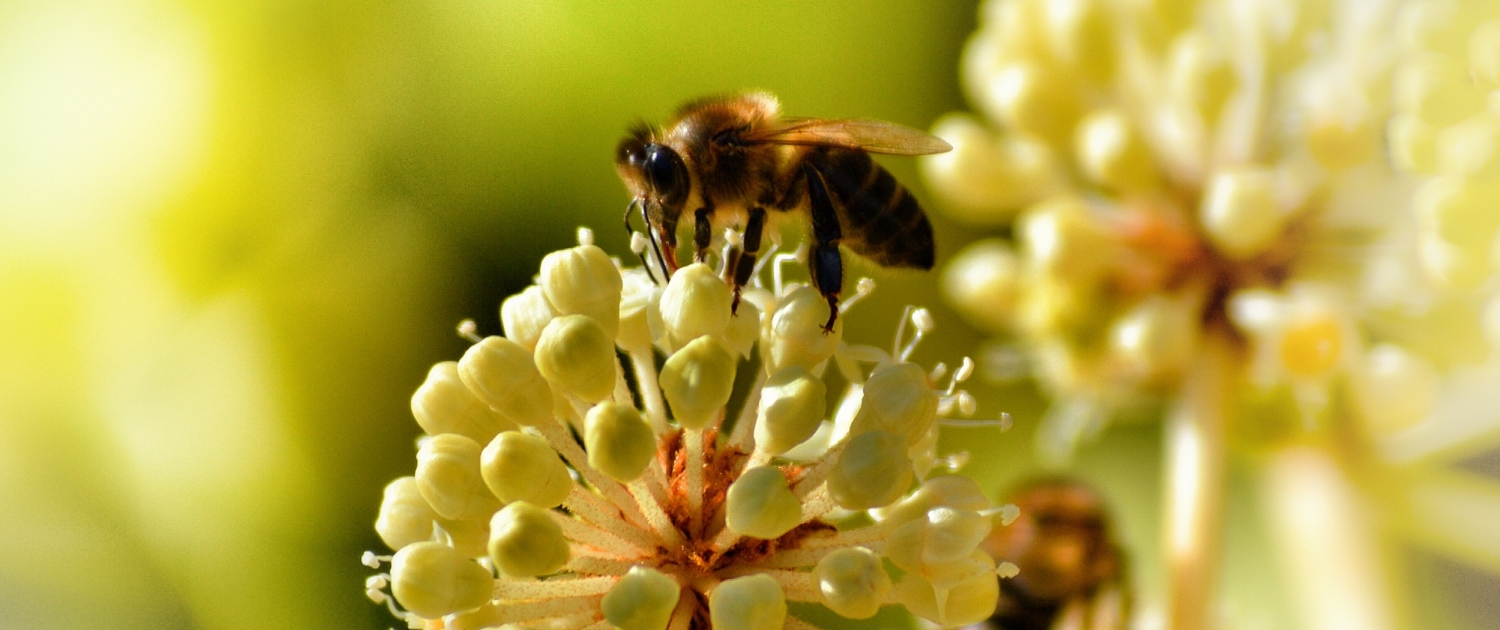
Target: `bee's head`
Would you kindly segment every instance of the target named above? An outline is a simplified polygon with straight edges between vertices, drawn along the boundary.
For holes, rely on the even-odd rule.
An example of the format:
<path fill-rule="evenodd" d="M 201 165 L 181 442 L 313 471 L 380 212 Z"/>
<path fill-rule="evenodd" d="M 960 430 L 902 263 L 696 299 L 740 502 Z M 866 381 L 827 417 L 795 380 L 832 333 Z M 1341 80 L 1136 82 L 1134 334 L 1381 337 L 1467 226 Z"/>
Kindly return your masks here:
<path fill-rule="evenodd" d="M 671 231 L 689 196 L 691 184 L 687 167 L 677 152 L 668 146 L 651 140 L 647 130 L 638 128 L 618 145 L 615 158 L 615 166 L 622 180 L 633 196 L 644 203 L 648 213 L 661 228 Z"/>

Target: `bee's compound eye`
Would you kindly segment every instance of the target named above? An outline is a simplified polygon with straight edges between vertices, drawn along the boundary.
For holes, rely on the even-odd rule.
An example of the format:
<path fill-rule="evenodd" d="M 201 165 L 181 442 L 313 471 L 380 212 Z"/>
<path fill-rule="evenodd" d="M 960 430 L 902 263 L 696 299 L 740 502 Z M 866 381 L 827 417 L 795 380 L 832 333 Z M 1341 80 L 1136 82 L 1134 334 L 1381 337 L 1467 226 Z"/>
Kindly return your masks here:
<path fill-rule="evenodd" d="M 615 161 L 617 165 L 624 166 L 634 170 L 639 170 L 643 168 L 646 160 L 646 145 L 638 140 L 631 138 L 623 141 L 617 146 Z"/>
<path fill-rule="evenodd" d="M 674 199 L 686 193 L 687 183 L 687 175 L 686 168 L 678 154 L 672 148 L 659 144 L 648 144 L 644 149 L 644 171 L 651 186 L 663 199 Z"/>

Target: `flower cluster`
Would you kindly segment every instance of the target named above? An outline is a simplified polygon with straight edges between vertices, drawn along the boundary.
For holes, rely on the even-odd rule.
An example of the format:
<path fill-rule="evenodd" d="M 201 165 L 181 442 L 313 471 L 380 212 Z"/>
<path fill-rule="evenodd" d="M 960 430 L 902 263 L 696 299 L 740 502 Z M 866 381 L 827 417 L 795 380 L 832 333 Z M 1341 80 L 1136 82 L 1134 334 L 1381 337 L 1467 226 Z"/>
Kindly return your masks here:
<path fill-rule="evenodd" d="M 941 364 L 930 372 L 905 360 L 932 322 L 920 308 L 904 319 L 892 352 L 843 342 L 841 324 L 825 334 L 829 305 L 813 288 L 790 285 L 761 288 L 759 273 L 733 313 L 730 287 L 704 262 L 678 269 L 662 287 L 646 268 L 623 269 L 580 230 L 579 246 L 545 256 L 535 285 L 505 300 L 500 310 L 506 336 L 479 337 L 459 361 L 438 363 L 411 401 L 423 431 L 415 474 L 390 483 L 375 527 L 395 556 L 365 555 L 368 565 L 390 569 L 369 579 L 368 594 L 416 627 L 477 628 L 516 624 L 534 628 L 779 630 L 811 627 L 788 613 L 788 602 L 816 602 L 847 618 L 868 618 L 893 603 L 946 628 L 984 620 L 998 598 L 998 575 L 1014 575 L 978 547 L 997 520 L 1008 524 L 1016 509 L 994 507 L 970 478 L 929 474 L 954 465 L 934 452 L 941 417 L 974 413 L 974 399 L 958 387 L 974 370 L 969 359 L 950 374 Z M 823 374 L 831 361 L 850 385 L 831 414 Z M 874 289 L 867 279 L 852 302 Z M 900 569 L 898 581 L 887 573 L 886 561 Z M 905 340 L 906 320 L 917 332 Z"/>
<path fill-rule="evenodd" d="M 1206 343 L 1222 342 L 1250 363 L 1247 391 L 1285 395 L 1310 427 L 1326 412 L 1331 383 L 1345 379 L 1374 432 L 1388 435 L 1421 419 L 1430 402 L 1435 372 L 1456 360 L 1484 358 L 1477 338 L 1482 303 L 1499 319 L 1495 272 L 1500 262 L 1500 109 L 1500 5 L 1488 1 L 1436 0 L 1403 3 L 1152 0 L 991 0 L 965 53 L 962 74 L 971 99 L 989 120 L 952 113 L 934 128 L 956 150 L 924 160 L 925 175 L 957 219 L 1005 227 L 1007 234 L 968 246 L 947 269 L 944 282 L 950 300 L 977 326 L 1022 340 L 1019 347 L 1001 345 L 985 362 L 1005 373 L 1023 364 L 1061 400 L 1050 418 L 1044 448 L 1061 453 L 1122 404 L 1177 391 Z"/>

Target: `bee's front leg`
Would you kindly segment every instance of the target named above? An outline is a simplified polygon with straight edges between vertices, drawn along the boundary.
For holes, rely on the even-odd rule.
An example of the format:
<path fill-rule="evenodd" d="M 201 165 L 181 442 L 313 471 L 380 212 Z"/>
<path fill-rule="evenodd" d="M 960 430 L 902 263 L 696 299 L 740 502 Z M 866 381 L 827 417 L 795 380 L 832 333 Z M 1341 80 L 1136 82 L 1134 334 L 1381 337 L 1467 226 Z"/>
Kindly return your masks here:
<path fill-rule="evenodd" d="M 743 249 L 734 264 L 733 271 L 732 286 L 733 292 L 732 313 L 737 313 L 737 307 L 740 302 L 742 287 L 748 283 L 755 268 L 766 216 L 766 211 L 760 207 L 753 207 L 749 213 L 749 218 L 744 232 Z"/>
<path fill-rule="evenodd" d="M 712 227 L 710 219 L 712 211 L 712 206 L 706 205 L 695 212 L 694 239 L 694 262 L 705 262 L 712 238 Z"/>

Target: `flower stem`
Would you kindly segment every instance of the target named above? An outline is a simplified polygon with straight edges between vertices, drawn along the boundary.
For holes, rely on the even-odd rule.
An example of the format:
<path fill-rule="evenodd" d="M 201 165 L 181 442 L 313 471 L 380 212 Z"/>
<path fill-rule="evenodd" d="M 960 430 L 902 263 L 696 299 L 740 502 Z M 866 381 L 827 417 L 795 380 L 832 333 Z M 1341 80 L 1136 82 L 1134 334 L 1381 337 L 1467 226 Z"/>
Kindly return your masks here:
<path fill-rule="evenodd" d="M 1167 465 L 1165 473 L 1166 497 L 1165 545 L 1168 559 L 1168 628 L 1175 630 L 1205 630 L 1213 627 L 1215 595 L 1222 554 L 1222 519 L 1225 451 L 1224 443 L 1228 382 L 1233 376 L 1231 351 L 1223 339 L 1211 334 L 1206 336 L 1198 363 L 1188 377 L 1175 407 L 1167 420 L 1164 437 Z"/>

